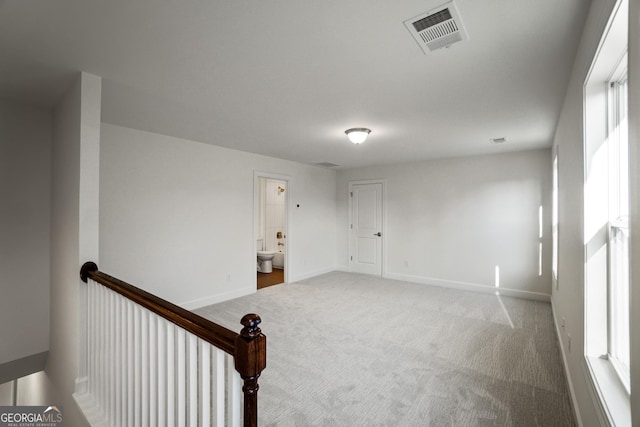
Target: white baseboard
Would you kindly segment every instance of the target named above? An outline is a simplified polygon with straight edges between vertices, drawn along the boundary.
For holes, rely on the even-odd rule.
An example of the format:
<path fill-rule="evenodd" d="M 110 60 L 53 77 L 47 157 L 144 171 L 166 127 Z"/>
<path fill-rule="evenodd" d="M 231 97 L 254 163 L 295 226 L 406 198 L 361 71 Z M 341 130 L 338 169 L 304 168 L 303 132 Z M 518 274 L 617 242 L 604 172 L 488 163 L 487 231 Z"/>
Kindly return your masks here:
<path fill-rule="evenodd" d="M 202 298 L 181 303 L 177 305 L 189 310 L 194 310 L 206 306 L 230 300 L 255 293 L 257 289 L 250 287 L 248 287 Z M 332 266 L 316 270 L 300 273 L 302 274 L 292 275 L 287 282 L 291 283 L 307 279 L 334 271 L 339 270 L 334 266 Z"/>
<path fill-rule="evenodd" d="M 331 272 L 337 270 L 336 266 L 330 266 L 332 267 L 327 267 L 320 269 L 312 271 L 304 272 L 299 274 L 293 275 L 293 273 L 287 282 L 292 283 L 299 281 L 308 279 L 317 276 Z"/>
<path fill-rule="evenodd" d="M 387 272 L 385 277 L 390 279 L 437 286 L 493 294 L 497 292 L 501 295 L 539 301 L 550 302 L 551 298 L 549 294 L 505 288 L 497 288 L 490 286 L 480 284 L 447 280 L 418 276 L 407 275 Z"/>
<path fill-rule="evenodd" d="M 553 319 L 554 324 L 559 347 L 563 362 L 563 366 L 568 386 L 573 410 L 578 426 L 581 427 L 584 425 L 582 421 L 573 384 L 570 373 L 569 369 L 568 360 L 562 344 L 562 334 L 560 330 L 558 325 L 557 318 L 554 305 L 552 299 L 551 303 Z"/>
<path fill-rule="evenodd" d="M 200 308 L 206 306 L 226 301 L 248 295 L 255 293 L 256 289 L 253 287 L 247 287 L 239 289 L 209 296 L 202 298 L 185 302 L 178 304 L 179 306 L 188 310 L 192 310 Z"/>

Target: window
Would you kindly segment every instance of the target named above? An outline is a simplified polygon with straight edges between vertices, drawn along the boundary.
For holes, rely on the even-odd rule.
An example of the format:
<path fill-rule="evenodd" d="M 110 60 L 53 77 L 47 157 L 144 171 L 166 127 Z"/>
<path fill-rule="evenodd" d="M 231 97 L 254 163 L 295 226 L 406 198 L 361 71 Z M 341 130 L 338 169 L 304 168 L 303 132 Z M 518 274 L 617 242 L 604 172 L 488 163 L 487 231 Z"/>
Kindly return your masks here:
<path fill-rule="evenodd" d="M 630 425 L 629 378 L 629 194 L 629 159 L 627 109 L 627 42 L 628 0 L 619 0 L 614 9 L 584 86 L 584 168 L 585 172 L 584 193 L 585 321 L 584 352 L 591 379 L 606 416 L 613 425 Z"/>
<path fill-rule="evenodd" d="M 629 331 L 629 160 L 627 110 L 627 93 L 626 62 L 624 59 L 609 84 L 608 105 L 609 172 L 609 246 L 608 315 L 609 335 L 608 356 L 627 390 L 629 392 L 629 342 L 630 338 Z"/>

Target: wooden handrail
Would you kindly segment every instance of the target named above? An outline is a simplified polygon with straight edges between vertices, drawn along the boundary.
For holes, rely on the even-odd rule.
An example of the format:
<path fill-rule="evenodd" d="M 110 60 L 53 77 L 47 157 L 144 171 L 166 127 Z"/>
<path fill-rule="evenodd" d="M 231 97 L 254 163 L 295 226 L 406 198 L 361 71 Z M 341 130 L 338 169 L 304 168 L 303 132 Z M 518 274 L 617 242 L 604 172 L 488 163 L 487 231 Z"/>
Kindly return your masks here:
<path fill-rule="evenodd" d="M 244 382 L 243 388 L 244 398 L 244 427 L 257 427 L 257 406 L 258 378 L 266 366 L 266 339 L 258 326 L 262 322 L 258 314 L 246 314 L 241 320 L 243 328 L 239 334 L 161 298 L 114 277 L 99 271 L 98 266 L 92 262 L 87 262 L 81 267 L 80 274 L 82 281 L 86 283 L 90 279 L 116 292 L 207 342 L 233 356 L 235 368 L 239 373 Z"/>

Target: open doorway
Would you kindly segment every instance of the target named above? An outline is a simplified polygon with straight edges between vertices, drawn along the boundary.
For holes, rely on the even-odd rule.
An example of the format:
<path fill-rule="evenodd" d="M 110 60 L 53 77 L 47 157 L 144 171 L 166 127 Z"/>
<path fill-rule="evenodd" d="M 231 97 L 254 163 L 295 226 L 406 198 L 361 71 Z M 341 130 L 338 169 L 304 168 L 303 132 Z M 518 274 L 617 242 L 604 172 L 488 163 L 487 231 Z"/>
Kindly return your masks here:
<path fill-rule="evenodd" d="M 254 210 L 255 224 L 256 258 L 256 285 L 258 289 L 287 282 L 288 273 L 288 247 L 287 243 L 288 229 L 288 195 L 290 181 L 288 177 L 265 173 L 255 173 L 255 206 Z"/>

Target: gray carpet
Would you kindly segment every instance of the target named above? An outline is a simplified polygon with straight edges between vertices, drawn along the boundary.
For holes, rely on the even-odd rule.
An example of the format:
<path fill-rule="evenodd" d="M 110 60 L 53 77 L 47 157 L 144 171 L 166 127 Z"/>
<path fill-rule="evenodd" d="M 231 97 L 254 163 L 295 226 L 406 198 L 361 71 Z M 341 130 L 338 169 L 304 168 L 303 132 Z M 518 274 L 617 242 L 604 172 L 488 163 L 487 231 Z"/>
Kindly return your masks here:
<path fill-rule="evenodd" d="M 240 330 L 239 320 L 245 313 L 256 312 L 263 318 L 262 329 L 267 338 L 267 367 L 260 379 L 259 421 L 262 426 L 574 426 L 574 422 L 553 324 L 551 304 L 402 282 L 349 273 L 334 272 L 300 282 L 266 288 L 253 295 L 199 309 L 198 313 L 233 330 Z"/>

